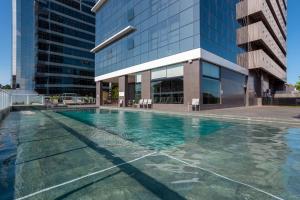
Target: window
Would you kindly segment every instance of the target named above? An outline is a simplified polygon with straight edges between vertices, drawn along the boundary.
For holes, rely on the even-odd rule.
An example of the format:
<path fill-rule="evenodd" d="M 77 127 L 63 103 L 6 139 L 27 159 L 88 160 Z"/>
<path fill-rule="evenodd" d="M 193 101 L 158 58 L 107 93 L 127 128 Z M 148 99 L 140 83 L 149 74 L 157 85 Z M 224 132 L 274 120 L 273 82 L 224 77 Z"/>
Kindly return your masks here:
<path fill-rule="evenodd" d="M 134 40 L 135 39 L 131 38 L 127 40 L 127 49 L 130 50 L 134 48 Z"/>
<path fill-rule="evenodd" d="M 151 73 L 152 98 L 154 103 L 165 104 L 183 104 L 183 66 L 181 65 L 173 65 L 171 66 L 163 67 L 156 69 L 152 70 Z"/>
<path fill-rule="evenodd" d="M 202 62 L 202 88 L 203 104 L 220 104 L 220 99 L 221 97 L 220 92 L 221 88 L 220 77 L 220 69 L 219 67 L 212 64 L 206 62 Z"/>
<path fill-rule="evenodd" d="M 141 76 L 143 75 L 139 74 L 136 74 L 135 79 L 135 102 L 138 102 L 141 98 Z"/>
<path fill-rule="evenodd" d="M 127 11 L 127 15 L 128 21 L 129 21 L 133 20 L 134 16 L 134 9 L 132 8 Z"/>
<path fill-rule="evenodd" d="M 202 81 L 202 88 L 203 100 L 203 104 L 219 104 L 220 102 L 220 81 L 218 80 L 213 79 L 209 78 L 204 78 L 203 76 Z"/>
<path fill-rule="evenodd" d="M 151 79 L 158 79 L 165 78 L 178 77 L 183 76 L 183 66 L 181 65 L 170 65 L 172 66 L 163 67 L 155 69 L 154 68 L 151 72 Z"/>
<path fill-rule="evenodd" d="M 183 104 L 183 96 L 184 98 L 183 91 L 183 77 L 176 77 L 174 78 L 166 78 L 152 81 L 151 83 L 152 89 L 152 98 L 154 103 L 165 104 Z"/>

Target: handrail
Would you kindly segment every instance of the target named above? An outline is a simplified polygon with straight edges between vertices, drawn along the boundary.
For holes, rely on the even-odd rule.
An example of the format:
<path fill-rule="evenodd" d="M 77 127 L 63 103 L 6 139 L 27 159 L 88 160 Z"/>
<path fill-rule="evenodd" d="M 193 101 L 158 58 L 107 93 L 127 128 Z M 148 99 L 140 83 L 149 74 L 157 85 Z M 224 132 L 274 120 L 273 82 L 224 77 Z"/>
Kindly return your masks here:
<path fill-rule="evenodd" d="M 11 104 L 10 103 L 10 94 L 6 91 L 2 89 L 0 89 L 0 110 L 3 110 L 9 108 Z"/>

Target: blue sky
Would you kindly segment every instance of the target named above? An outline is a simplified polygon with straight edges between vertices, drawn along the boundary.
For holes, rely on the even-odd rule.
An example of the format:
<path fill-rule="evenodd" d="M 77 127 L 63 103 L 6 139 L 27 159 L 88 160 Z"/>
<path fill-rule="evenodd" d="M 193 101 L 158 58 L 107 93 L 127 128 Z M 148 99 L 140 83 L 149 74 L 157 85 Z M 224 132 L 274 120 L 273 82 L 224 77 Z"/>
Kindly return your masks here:
<path fill-rule="evenodd" d="M 289 0 L 288 3 L 288 83 L 294 84 L 298 79 L 300 75 L 300 0 Z M 10 83 L 11 73 L 11 0 L 0 0 L 0 61 L 0 84 Z"/>

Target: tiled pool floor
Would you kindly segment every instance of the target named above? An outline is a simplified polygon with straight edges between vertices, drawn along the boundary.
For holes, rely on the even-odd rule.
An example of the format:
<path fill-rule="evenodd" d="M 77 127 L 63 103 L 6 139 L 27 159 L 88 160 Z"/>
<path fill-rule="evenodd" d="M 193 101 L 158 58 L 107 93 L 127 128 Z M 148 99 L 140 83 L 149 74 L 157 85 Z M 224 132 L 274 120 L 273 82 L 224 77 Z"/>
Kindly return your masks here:
<path fill-rule="evenodd" d="M 242 130 L 236 130 L 234 142 L 230 135 L 210 135 L 203 137 L 189 137 L 181 144 L 176 143 L 176 147 L 157 149 L 128 140 L 77 120 L 51 111 L 36 111 L 32 112 L 21 112 L 11 113 L 7 120 L 14 121 L 17 126 L 12 127 L 11 131 L 16 128 L 18 146 L 15 170 L 15 199 L 22 199 L 177 199 L 299 199 L 300 169 L 299 147 L 289 143 L 299 143 L 299 128 L 289 129 L 290 133 L 280 134 L 280 131 L 287 131 L 284 127 L 277 128 L 278 135 L 263 133 L 261 137 L 258 130 L 256 137 L 252 131 L 248 138 L 244 134 L 238 135 Z M 248 154 L 241 150 L 241 145 L 245 145 Z M 276 130 L 271 126 L 267 130 L 271 132 Z M 265 140 L 268 142 L 260 143 L 256 140 Z"/>

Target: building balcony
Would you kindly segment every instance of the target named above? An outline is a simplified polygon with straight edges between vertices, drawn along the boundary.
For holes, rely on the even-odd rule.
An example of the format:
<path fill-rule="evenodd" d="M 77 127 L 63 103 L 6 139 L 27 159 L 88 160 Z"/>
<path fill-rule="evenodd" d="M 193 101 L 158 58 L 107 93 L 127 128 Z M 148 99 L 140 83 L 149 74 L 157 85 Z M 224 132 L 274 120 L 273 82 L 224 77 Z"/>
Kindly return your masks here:
<path fill-rule="evenodd" d="M 286 23 L 287 19 L 287 12 L 286 8 L 284 4 L 284 0 L 278 0 L 279 4 L 279 6 L 283 14 L 283 18 L 285 21 Z"/>
<path fill-rule="evenodd" d="M 242 66 L 247 67 L 249 70 L 254 69 L 261 69 L 271 74 L 277 78 L 281 80 L 286 82 L 286 71 L 285 71 L 275 62 L 262 50 L 256 50 L 258 51 L 253 51 L 241 54 L 238 57 L 238 64 Z"/>
<path fill-rule="evenodd" d="M 279 27 L 268 5 L 267 4 L 266 0 L 245 0 L 240 2 L 236 5 L 237 19 L 238 21 L 243 22 L 244 25 L 245 23 L 245 19 L 248 15 L 249 22 L 246 23 L 248 23 L 253 21 L 255 22 L 259 21 L 263 21 L 266 26 L 270 32 L 271 32 L 273 37 L 283 51 L 286 52 L 286 35 L 283 35 L 279 28 Z"/>
<path fill-rule="evenodd" d="M 283 17 L 280 11 L 279 7 L 277 3 L 277 0 L 270 0 L 270 3 L 275 14 L 278 20 L 279 26 L 281 29 L 284 35 L 285 34 L 286 36 L 287 30 L 286 25 L 284 21 Z"/>
<path fill-rule="evenodd" d="M 261 20 L 260 22 L 255 23 L 245 27 L 239 28 L 237 31 L 237 42 L 239 46 L 247 45 L 249 43 L 255 43 L 256 46 L 261 46 L 266 50 L 272 54 L 275 59 L 273 60 L 276 60 L 284 67 L 282 68 L 286 68 L 286 57 L 267 29 Z"/>

